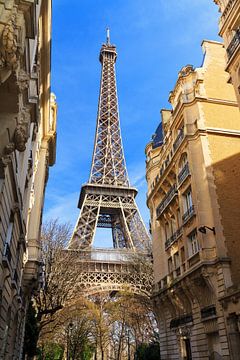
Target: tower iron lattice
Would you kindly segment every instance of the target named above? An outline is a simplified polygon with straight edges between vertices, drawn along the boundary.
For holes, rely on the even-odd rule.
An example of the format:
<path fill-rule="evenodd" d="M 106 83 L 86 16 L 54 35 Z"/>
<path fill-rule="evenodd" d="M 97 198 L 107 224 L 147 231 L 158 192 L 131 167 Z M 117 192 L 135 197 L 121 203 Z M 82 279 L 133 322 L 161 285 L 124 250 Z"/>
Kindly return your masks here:
<path fill-rule="evenodd" d="M 69 250 L 78 251 L 82 256 L 82 261 L 87 263 L 94 262 L 99 259 L 97 262 L 119 263 L 129 262 L 129 256 L 124 256 L 127 254 L 150 254 L 150 239 L 135 201 L 137 193 L 136 188 L 130 186 L 125 160 L 121 136 L 119 117 L 115 65 L 117 57 L 116 46 L 110 43 L 110 37 L 108 29 L 106 43 L 102 45 L 99 58 L 102 66 L 99 101 L 98 108 L 96 131 L 94 148 L 90 176 L 88 183 L 82 186 L 79 201 L 80 214 L 69 245 Z M 113 249 L 108 251 L 108 260 L 105 259 L 106 251 L 104 251 L 105 256 L 96 257 L 97 249 L 93 249 L 93 242 L 97 227 L 112 229 Z M 98 269 L 98 274 L 96 277 L 96 285 L 102 278 Z M 103 254 L 100 248 L 98 254 Z M 95 254 L 92 258 L 89 254 Z M 86 273 L 82 276 L 86 279 Z M 117 255 L 122 251 L 122 255 Z M 126 284 L 126 276 L 124 281 Z"/>

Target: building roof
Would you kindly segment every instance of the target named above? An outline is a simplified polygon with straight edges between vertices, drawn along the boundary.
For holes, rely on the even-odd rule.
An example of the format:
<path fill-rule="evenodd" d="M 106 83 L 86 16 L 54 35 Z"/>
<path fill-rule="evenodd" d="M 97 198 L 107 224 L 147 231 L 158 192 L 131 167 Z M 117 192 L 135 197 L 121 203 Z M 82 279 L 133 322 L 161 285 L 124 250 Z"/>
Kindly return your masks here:
<path fill-rule="evenodd" d="M 162 123 L 161 121 L 157 128 L 153 136 L 152 137 L 152 148 L 156 148 L 162 145 L 163 141 L 163 134 Z"/>

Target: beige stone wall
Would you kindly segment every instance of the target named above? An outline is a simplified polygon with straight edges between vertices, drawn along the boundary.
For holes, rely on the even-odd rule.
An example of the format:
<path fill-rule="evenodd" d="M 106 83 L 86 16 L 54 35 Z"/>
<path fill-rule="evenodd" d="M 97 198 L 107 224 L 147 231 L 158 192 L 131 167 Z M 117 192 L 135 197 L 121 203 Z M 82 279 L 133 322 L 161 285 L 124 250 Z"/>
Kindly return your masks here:
<path fill-rule="evenodd" d="M 212 165 L 214 176 L 214 182 L 216 189 L 222 226 L 225 239 L 225 245 L 227 250 L 227 254 L 231 259 L 231 274 L 234 285 L 240 285 L 240 266 L 239 257 L 240 253 L 239 248 L 240 229 L 239 225 L 240 213 L 240 193 L 239 189 L 240 167 L 240 133 L 235 136 L 224 136 L 217 134 L 208 135 L 208 139 L 209 143 L 212 160 Z M 236 116 L 236 122 L 240 123 L 239 116 Z"/>
<path fill-rule="evenodd" d="M 39 237 L 46 179 L 46 174 L 49 165 L 53 165 L 55 161 L 56 131 L 56 106 L 55 97 L 50 95 L 50 50 L 51 28 L 51 1 L 46 0 L 35 2 L 30 0 L 18 1 L 0 1 L 0 170 L 0 359 L 21 359 L 26 311 L 33 288 L 38 286 L 38 278 L 40 254 L 40 241 Z M 37 54 L 36 42 L 38 42 L 41 55 Z M 39 64 L 35 63 L 35 59 L 39 59 Z"/>
<path fill-rule="evenodd" d="M 226 1 L 224 0 L 213 0 L 219 7 L 220 14 L 219 25 L 219 35 L 223 38 L 224 46 L 226 50 L 225 57 L 225 62 L 226 70 L 229 74 L 229 80 L 233 85 L 238 103 L 240 109 L 240 2 L 231 0 Z"/>
<path fill-rule="evenodd" d="M 155 284 L 153 297 L 159 317 L 160 327 L 161 350 L 163 359 L 184 359 L 187 351 L 186 341 L 190 342 L 193 359 L 208 359 L 214 350 L 225 359 L 235 359 L 239 351 L 236 340 L 240 337 L 235 318 L 230 318 L 230 309 L 234 309 L 234 314 L 239 314 L 238 292 L 234 297 L 235 308 L 229 302 L 230 294 L 239 283 L 239 262 L 240 250 L 238 245 L 239 231 L 239 200 L 240 192 L 238 188 L 239 168 L 240 123 L 239 112 L 233 88 L 228 82 L 228 75 L 225 70 L 224 48 L 220 42 L 204 41 L 202 45 L 205 54 L 202 68 L 194 69 L 189 65 L 180 70 L 176 85 L 169 97 L 173 112 L 163 112 L 162 120 L 165 133 L 163 144 L 154 150 L 149 143 L 146 148 L 147 159 L 146 168 L 146 175 L 148 183 L 148 198 L 147 202 L 151 212 Z M 191 198 L 186 206 L 186 195 L 191 188 Z M 191 234 L 195 234 L 194 246 L 191 242 Z M 210 228 L 203 228 L 204 232 L 197 231 L 202 225 Z M 177 210 L 180 216 L 176 219 Z"/>

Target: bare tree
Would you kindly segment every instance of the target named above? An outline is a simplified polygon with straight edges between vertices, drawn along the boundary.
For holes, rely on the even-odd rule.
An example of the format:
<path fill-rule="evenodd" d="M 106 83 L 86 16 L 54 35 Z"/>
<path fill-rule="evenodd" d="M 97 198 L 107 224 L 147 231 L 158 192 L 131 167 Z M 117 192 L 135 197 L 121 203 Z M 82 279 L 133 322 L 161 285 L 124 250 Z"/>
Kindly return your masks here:
<path fill-rule="evenodd" d="M 39 291 L 34 294 L 34 301 L 37 312 L 37 318 L 39 325 L 39 333 L 41 333 L 46 325 L 54 320 L 54 314 L 64 307 L 68 295 L 72 288 L 78 276 L 78 272 L 74 264 L 75 253 L 71 251 L 67 251 L 66 247 L 70 237 L 71 231 L 69 224 L 65 223 L 61 223 L 56 219 L 43 223 L 41 234 L 42 266 L 42 285 Z"/>
<path fill-rule="evenodd" d="M 116 360 L 127 359 L 130 354 L 134 354 L 139 344 L 150 342 L 156 332 L 157 328 L 151 302 L 148 296 L 134 294 L 126 290 L 121 292 L 104 293 L 86 298 L 80 296 L 73 290 L 77 288 L 79 273 L 79 265 L 78 252 L 66 250 L 66 246 L 70 237 L 70 228 L 68 224 L 62 224 L 57 220 L 53 220 L 44 224 L 42 228 L 42 250 L 43 272 L 43 284 L 39 292 L 35 295 L 34 300 L 37 311 L 37 319 L 39 323 L 40 344 L 51 341 L 62 344 L 67 349 L 69 349 L 68 340 L 71 332 L 71 348 L 72 354 L 77 359 L 83 351 L 83 344 L 89 343 L 95 348 L 95 358 L 103 360 L 108 359 Z M 151 287 L 152 269 L 151 257 L 134 256 L 132 260 L 134 271 L 143 273 L 148 280 L 149 288 Z M 73 325 L 71 330 L 69 324 Z"/>

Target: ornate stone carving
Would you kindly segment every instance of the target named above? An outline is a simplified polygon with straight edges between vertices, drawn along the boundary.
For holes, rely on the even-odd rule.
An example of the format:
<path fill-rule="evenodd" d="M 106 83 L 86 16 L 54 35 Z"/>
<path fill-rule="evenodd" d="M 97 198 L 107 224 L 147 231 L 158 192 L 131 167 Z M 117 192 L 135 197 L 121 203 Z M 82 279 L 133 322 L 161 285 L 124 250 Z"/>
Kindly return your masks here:
<path fill-rule="evenodd" d="M 189 338 L 191 335 L 191 327 L 186 325 L 184 326 L 180 326 L 182 327 L 177 328 L 175 332 L 176 332 L 177 337 L 184 337 Z"/>
<path fill-rule="evenodd" d="M 12 212 L 14 213 L 19 212 L 20 208 L 20 204 L 18 202 L 14 202 L 14 203 L 12 207 Z"/>
<path fill-rule="evenodd" d="M 9 155 L 5 155 L 7 156 L 3 156 L 1 159 L 1 161 L 0 161 L 4 168 L 5 167 L 6 167 L 11 163 L 12 159 L 11 161 L 11 156 Z"/>
<path fill-rule="evenodd" d="M 11 142 L 5 147 L 4 152 L 6 155 L 10 155 L 15 149 L 15 144 L 12 142 Z"/>
<path fill-rule="evenodd" d="M 18 125 L 14 133 L 14 141 L 16 150 L 23 152 L 26 148 L 25 144 L 26 144 L 28 138 L 26 134 L 26 131 L 23 126 L 19 125 Z"/>
<path fill-rule="evenodd" d="M 4 153 L 5 155 L 9 155 L 15 150 L 19 150 L 17 151 L 23 152 L 26 148 L 25 144 L 26 144 L 28 138 L 26 134 L 26 129 L 24 126 L 20 125 L 18 125 L 15 130 L 14 133 L 13 137 L 13 141 L 11 142 L 6 146 L 5 145 Z"/>
<path fill-rule="evenodd" d="M 11 74 L 11 72 L 17 68 L 18 64 L 18 30 L 16 24 L 16 13 L 13 13 L 10 18 L 8 22 L 5 26 L 2 33 L 0 47 L 0 82 L 4 82 Z"/>
<path fill-rule="evenodd" d="M 15 130 L 12 138 L 10 142 L 7 146 L 5 146 L 4 152 L 5 156 L 10 154 L 15 150 L 17 150 L 21 152 L 25 151 L 26 147 L 25 145 L 28 139 L 29 135 L 29 128 L 31 120 L 30 112 L 29 108 L 23 107 L 18 116 L 17 120 L 17 124 L 18 124 Z"/>
<path fill-rule="evenodd" d="M 20 69 L 18 73 L 17 81 L 17 85 L 18 85 L 20 91 L 23 91 L 29 87 L 30 77 L 24 70 Z"/>
<path fill-rule="evenodd" d="M 193 72 L 194 70 L 193 66 L 188 64 L 189 65 L 184 66 L 180 71 L 179 73 L 179 77 L 186 76 Z"/>

